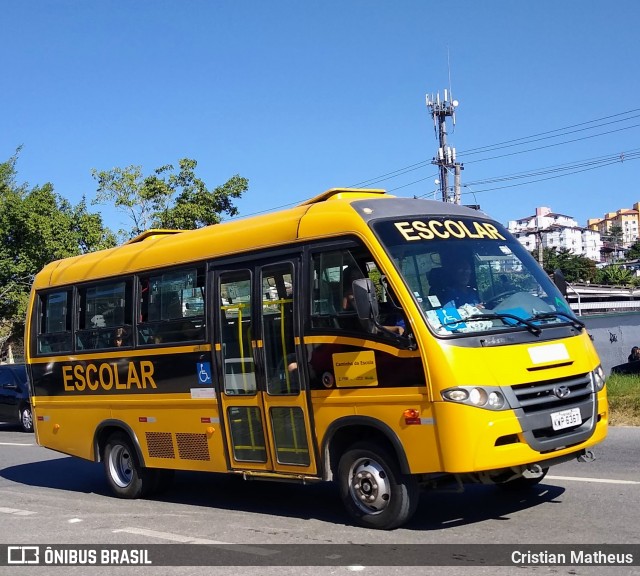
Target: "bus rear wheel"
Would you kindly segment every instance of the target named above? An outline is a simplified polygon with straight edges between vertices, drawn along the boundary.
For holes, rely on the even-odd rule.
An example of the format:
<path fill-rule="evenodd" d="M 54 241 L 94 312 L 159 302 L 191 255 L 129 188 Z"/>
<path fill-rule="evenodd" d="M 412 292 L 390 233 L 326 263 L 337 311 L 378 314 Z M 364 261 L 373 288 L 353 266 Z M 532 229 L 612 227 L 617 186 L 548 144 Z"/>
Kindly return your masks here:
<path fill-rule="evenodd" d="M 149 470 L 141 466 L 131 441 L 127 435 L 119 431 L 110 435 L 104 447 L 103 460 L 107 480 L 113 493 L 120 498 L 133 499 L 146 495 L 152 487 L 154 480 Z"/>
<path fill-rule="evenodd" d="M 369 442 L 360 442 L 352 446 L 340 459 L 338 470 L 338 476 L 341 497 L 346 508 L 353 519 L 363 526 L 378 529 L 393 529 L 407 522 L 415 512 L 419 499 L 419 489 L 416 479 L 410 475 L 402 474 L 395 459 L 384 450 Z"/>

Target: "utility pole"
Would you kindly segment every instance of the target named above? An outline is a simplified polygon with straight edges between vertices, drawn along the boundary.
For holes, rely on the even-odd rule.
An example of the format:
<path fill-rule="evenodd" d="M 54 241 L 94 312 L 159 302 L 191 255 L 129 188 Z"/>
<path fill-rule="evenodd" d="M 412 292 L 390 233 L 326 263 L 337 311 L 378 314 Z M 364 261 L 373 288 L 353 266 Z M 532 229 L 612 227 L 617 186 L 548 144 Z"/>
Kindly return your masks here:
<path fill-rule="evenodd" d="M 445 89 L 442 101 L 438 92 L 435 96 L 426 94 L 426 103 L 431 112 L 434 123 L 434 128 L 439 144 L 437 156 L 433 158 L 432 164 L 437 165 L 439 169 L 439 179 L 442 198 L 442 202 L 452 202 L 460 205 L 460 173 L 464 166 L 456 161 L 456 150 L 447 144 L 447 118 L 451 118 L 455 128 L 455 110 L 458 105 L 458 101 L 451 98 L 451 94 Z M 453 193 L 449 190 L 448 177 L 450 171 L 454 172 L 454 186 Z"/>
<path fill-rule="evenodd" d="M 539 263 L 541 267 L 543 267 L 544 261 L 544 251 L 542 234 L 542 230 L 536 227 L 535 236 L 536 234 L 537 252 L 537 258 Z"/>

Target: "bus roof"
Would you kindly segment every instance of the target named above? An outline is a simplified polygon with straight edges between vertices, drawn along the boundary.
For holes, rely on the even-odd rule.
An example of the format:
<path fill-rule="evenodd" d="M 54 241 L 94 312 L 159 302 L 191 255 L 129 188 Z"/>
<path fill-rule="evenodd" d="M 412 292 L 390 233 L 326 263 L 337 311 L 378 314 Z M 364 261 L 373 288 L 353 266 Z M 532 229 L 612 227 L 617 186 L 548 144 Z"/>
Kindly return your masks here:
<path fill-rule="evenodd" d="M 149 230 L 117 247 L 52 262 L 43 268 L 34 281 L 34 288 L 39 289 L 136 272 L 193 262 L 270 247 L 284 246 L 306 238 L 319 238 L 345 234 L 364 234 L 369 221 L 376 218 L 420 214 L 474 216 L 483 218 L 487 216 L 469 208 L 433 201 L 394 197 L 379 189 L 363 189 L 333 188 L 290 209 L 208 226 L 194 230 Z M 383 201 L 384 210 L 378 210 Z"/>

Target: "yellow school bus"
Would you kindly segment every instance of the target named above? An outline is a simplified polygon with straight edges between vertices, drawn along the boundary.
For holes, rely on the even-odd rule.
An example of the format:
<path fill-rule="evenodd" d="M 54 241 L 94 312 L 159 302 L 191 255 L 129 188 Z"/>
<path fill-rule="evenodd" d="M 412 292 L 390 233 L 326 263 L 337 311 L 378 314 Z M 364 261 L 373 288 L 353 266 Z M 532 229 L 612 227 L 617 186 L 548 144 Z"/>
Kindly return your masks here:
<path fill-rule="evenodd" d="M 103 464 L 110 489 L 121 498 L 138 498 L 167 487 L 176 469 L 238 474 L 247 479 L 275 479 L 296 482 L 335 481 L 352 521 L 368 527 L 388 529 L 405 524 L 416 510 L 421 487 L 482 482 L 523 488 L 540 482 L 551 465 L 591 455 L 589 448 L 606 437 L 608 414 L 604 374 L 591 339 L 557 288 L 525 249 L 499 224 L 480 211 L 447 203 L 389 196 L 382 190 L 333 189 L 288 210 L 189 231 L 151 230 L 119 247 L 50 263 L 35 277 L 27 321 L 27 356 L 37 441 L 41 446 Z"/>

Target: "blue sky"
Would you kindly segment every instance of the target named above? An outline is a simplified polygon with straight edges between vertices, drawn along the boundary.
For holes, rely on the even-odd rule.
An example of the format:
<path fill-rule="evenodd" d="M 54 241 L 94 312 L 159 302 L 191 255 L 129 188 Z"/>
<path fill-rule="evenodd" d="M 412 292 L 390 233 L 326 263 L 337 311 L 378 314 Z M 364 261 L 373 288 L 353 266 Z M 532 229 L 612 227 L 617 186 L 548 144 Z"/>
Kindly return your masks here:
<path fill-rule="evenodd" d="M 186 156 L 198 161 L 197 174 L 212 188 L 237 173 L 249 179 L 249 191 L 237 204 L 242 216 L 305 200 L 329 188 L 370 182 L 400 196 L 434 196 L 436 137 L 424 96 L 450 87 L 459 103 L 456 128 L 447 136 L 462 163 L 463 203 L 476 203 L 502 223 L 532 214 L 537 206 L 549 206 L 553 211 L 574 216 L 579 223 L 640 201 L 640 35 L 640 1 L 551 0 L 459 0 L 449 3 L 426 0 L 3 0 L 0 27 L 0 50 L 3 55 L 2 126 L 0 133 L 0 161 L 8 159 L 21 144 L 17 179 L 32 186 L 51 182 L 59 194 L 73 202 L 95 198 L 96 184 L 90 171 L 140 164 L 145 173 Z M 95 207 L 113 229 L 128 225 L 127 218 L 110 207 Z M 506 146 L 478 153 L 477 149 L 508 141 Z M 377 178 L 398 171 L 392 178 Z"/>

